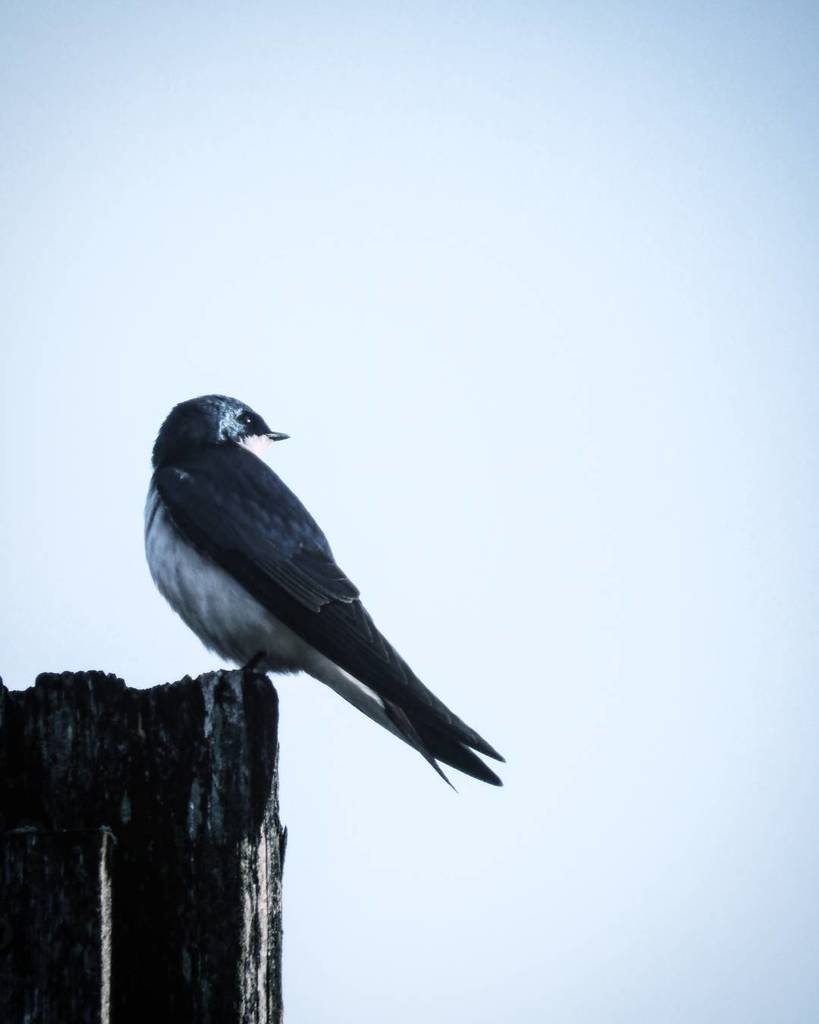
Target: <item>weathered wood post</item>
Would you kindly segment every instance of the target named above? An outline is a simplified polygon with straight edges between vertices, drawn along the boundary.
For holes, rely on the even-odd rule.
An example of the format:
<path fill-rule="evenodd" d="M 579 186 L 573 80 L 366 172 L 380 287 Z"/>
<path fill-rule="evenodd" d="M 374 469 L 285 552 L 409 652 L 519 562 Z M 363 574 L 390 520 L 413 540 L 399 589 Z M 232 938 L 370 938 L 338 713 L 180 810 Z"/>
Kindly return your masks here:
<path fill-rule="evenodd" d="M 118 678 L 96 672 L 41 675 L 31 689 L 11 692 L 0 684 L 0 1019 L 5 1024 L 146 1024 L 167 1020 L 205 1024 L 277 1024 L 281 1019 L 281 877 L 284 834 L 279 823 L 277 781 L 277 694 L 265 675 L 235 671 L 214 673 L 144 690 L 130 689 Z"/>

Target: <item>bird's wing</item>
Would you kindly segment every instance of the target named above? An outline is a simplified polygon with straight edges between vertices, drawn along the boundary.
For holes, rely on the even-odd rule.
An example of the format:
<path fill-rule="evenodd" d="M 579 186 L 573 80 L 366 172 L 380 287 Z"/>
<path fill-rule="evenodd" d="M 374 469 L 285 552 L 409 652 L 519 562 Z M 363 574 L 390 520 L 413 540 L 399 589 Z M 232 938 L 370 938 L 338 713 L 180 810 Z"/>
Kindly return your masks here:
<path fill-rule="evenodd" d="M 254 455 L 236 446 L 229 449 L 215 448 L 194 459 L 156 470 L 154 480 L 159 496 L 178 529 L 196 547 L 243 584 L 255 597 L 277 615 L 277 610 L 267 601 L 283 595 L 314 614 L 330 601 L 352 602 L 359 592 L 334 561 L 329 545 L 312 517 L 278 477 Z"/>
<path fill-rule="evenodd" d="M 438 746 L 465 744 L 491 757 L 503 760 L 491 746 L 461 720 L 423 684 L 377 628 L 358 597 L 358 590 L 336 564 L 327 540 L 301 502 L 266 464 L 249 452 L 237 447 L 217 447 L 172 466 L 160 467 L 153 477 L 158 494 L 177 528 L 195 548 L 228 572 L 277 618 L 332 661 L 376 692 L 382 699 L 411 715 L 420 735 L 436 740 Z M 451 763 L 442 752 L 441 759 Z"/>

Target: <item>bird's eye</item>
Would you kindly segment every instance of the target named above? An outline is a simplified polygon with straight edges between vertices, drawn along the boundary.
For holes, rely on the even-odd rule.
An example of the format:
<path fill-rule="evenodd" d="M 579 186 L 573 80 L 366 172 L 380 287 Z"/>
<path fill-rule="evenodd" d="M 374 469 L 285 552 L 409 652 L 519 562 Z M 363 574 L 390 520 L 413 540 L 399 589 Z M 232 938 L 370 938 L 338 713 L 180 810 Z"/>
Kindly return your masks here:
<path fill-rule="evenodd" d="M 247 425 L 250 425 L 252 421 L 252 416 L 249 414 L 244 414 L 241 418 L 242 422 Z"/>

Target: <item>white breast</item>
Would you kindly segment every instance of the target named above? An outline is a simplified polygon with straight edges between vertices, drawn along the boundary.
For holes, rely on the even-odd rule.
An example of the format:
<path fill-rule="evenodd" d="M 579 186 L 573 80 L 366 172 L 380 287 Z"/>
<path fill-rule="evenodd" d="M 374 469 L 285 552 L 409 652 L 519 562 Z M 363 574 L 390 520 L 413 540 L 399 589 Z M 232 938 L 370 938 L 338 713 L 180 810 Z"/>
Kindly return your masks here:
<path fill-rule="evenodd" d="M 312 648 L 272 615 L 224 570 L 198 552 L 182 538 L 169 517 L 153 485 L 149 490 L 145 511 L 145 548 L 150 571 L 156 586 L 172 607 L 208 648 L 239 665 L 245 664 L 261 650 L 268 654 L 265 660 L 272 671 L 296 671 L 304 667 Z"/>

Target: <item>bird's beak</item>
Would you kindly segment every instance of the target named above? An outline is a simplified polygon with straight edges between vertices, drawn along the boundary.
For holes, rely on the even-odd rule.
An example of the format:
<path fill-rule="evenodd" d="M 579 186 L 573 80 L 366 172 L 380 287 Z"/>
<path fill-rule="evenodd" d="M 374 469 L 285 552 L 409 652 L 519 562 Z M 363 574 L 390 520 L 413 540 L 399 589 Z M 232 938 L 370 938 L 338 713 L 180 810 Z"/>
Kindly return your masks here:
<path fill-rule="evenodd" d="M 272 441 L 280 441 L 284 440 L 289 439 L 290 435 L 283 433 L 274 431 L 270 431 L 264 435 Z"/>

